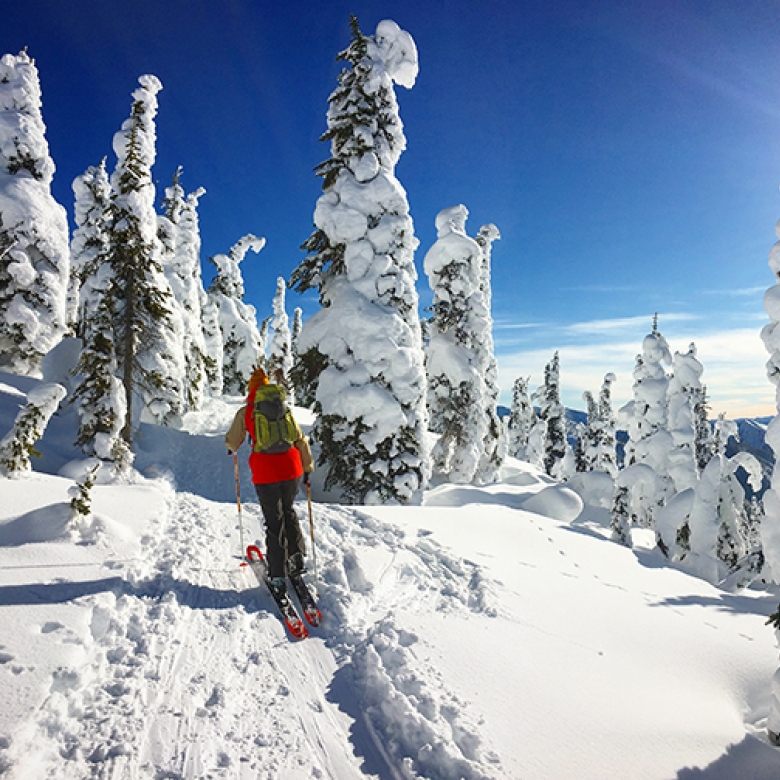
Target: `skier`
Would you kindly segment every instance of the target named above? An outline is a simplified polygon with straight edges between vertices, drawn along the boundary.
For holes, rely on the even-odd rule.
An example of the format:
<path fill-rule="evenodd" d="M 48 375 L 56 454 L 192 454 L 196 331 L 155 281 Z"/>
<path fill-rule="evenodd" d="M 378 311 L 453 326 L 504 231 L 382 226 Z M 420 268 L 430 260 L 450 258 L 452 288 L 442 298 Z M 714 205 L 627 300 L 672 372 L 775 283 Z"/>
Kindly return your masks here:
<path fill-rule="evenodd" d="M 287 592 L 285 576 L 298 577 L 304 570 L 305 543 L 293 502 L 302 480 L 306 485 L 314 466 L 308 440 L 284 404 L 285 419 L 291 422 L 292 434 L 287 436 L 278 434 L 258 443 L 258 432 L 255 403 L 258 399 L 258 410 L 262 407 L 260 397 L 273 396 L 282 397 L 283 389 L 271 384 L 265 371 L 259 367 L 253 373 L 248 384 L 246 405 L 239 409 L 225 438 L 226 445 L 231 455 L 239 449 L 248 433 L 252 446 L 249 462 L 253 481 L 265 520 L 266 536 L 266 550 L 269 584 L 275 597 L 283 597 Z"/>

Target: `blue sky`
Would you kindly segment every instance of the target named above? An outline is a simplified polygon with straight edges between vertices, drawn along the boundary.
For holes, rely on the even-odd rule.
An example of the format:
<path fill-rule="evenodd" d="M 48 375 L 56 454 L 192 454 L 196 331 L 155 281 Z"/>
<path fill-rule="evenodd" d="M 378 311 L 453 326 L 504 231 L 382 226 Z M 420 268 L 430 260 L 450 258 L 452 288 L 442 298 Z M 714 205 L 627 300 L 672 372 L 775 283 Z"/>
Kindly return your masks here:
<path fill-rule="evenodd" d="M 532 389 L 542 380 L 544 364 L 560 349 L 564 402 L 582 409 L 582 390 L 597 391 L 607 370 L 617 374 L 616 401 L 629 400 L 634 360 L 655 311 L 673 352 L 696 341 L 714 411 L 735 415 L 774 414 L 774 390 L 764 375 L 762 292 L 773 282 L 766 262 L 780 208 L 780 4 L 777 0 L 645 2 L 408 1 L 131 0 L 17 1 L 3 8 L 2 52 L 16 53 L 26 45 L 40 70 L 47 137 L 57 166 L 54 194 L 72 214 L 71 179 L 106 155 L 112 169 L 111 139 L 127 115 L 138 76 L 148 71 L 161 79 L 156 178 L 159 196 L 180 164 L 186 189 L 207 188 L 200 207 L 204 261 L 250 231 L 267 238 L 266 249 L 244 262 L 248 301 L 267 317 L 278 274 L 287 277 L 303 256 L 298 246 L 309 236 L 320 182 L 311 170 L 329 154 L 318 138 L 325 129 L 326 104 L 340 68 L 334 56 L 349 43 L 349 13 L 356 13 L 364 32 L 371 33 L 380 19 L 391 18 L 413 35 L 419 51 L 420 73 L 413 90 L 397 89 L 408 145 L 395 172 L 407 192 L 418 238 L 417 266 L 435 239 L 434 218 L 440 209 L 462 202 L 470 210 L 469 232 L 491 221 L 502 231 L 493 251 L 494 332 L 505 403 L 516 376 L 530 376 Z M 316 298 L 289 293 L 288 309 L 301 305 L 306 317 L 316 310 Z M 423 304 L 431 298 L 422 272 L 419 287 Z"/>

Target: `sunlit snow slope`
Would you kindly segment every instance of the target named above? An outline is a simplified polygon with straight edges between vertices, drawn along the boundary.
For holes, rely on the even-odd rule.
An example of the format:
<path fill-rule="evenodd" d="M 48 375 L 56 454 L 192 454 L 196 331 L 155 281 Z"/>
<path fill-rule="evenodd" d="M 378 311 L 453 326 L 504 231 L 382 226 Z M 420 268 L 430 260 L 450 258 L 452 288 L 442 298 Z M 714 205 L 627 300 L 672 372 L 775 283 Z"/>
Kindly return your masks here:
<path fill-rule="evenodd" d="M 269 598 L 238 560 L 239 536 L 232 470 L 220 436 L 232 408 L 215 405 L 206 414 L 189 418 L 186 432 L 144 428 L 138 466 L 154 476 L 94 488 L 94 523 L 76 530 L 67 523 L 69 477 L 38 472 L 24 479 L 0 480 L 0 772 L 7 778 L 238 778 L 525 779 L 670 779 L 780 778 L 780 755 L 763 737 L 770 680 L 778 661 L 774 635 L 763 623 L 777 605 L 778 593 L 754 590 L 731 595 L 673 569 L 641 544 L 633 552 L 608 541 L 603 515 L 581 512 L 578 496 L 514 461 L 500 484 L 484 489 L 444 485 L 428 492 L 424 507 L 346 507 L 314 501 L 318 579 L 325 624 L 303 643 L 289 640 Z M 42 443 L 43 460 L 72 475 L 79 469 L 68 461 L 69 412 L 63 410 Z M 27 388 L 22 382 L 0 375 L 0 425 L 7 431 Z M 249 487 L 243 483 L 245 541 L 260 538 L 259 513 Z M 308 533 L 306 502 L 298 507 Z"/>

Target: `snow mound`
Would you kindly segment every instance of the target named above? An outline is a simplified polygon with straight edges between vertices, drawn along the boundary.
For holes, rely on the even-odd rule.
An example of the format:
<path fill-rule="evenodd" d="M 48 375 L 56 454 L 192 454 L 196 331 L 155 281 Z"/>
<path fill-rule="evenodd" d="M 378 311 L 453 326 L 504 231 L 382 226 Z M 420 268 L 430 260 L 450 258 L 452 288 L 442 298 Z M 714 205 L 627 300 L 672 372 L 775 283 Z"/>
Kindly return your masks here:
<path fill-rule="evenodd" d="M 21 515 L 7 522 L 0 523 L 0 547 L 10 547 L 33 543 L 46 542 L 69 538 L 70 505 L 66 503 L 56 503 Z"/>
<path fill-rule="evenodd" d="M 566 522 L 570 522 L 577 518 L 583 508 L 583 501 L 575 491 L 567 487 L 556 485 L 545 488 L 523 502 L 522 509 L 537 514 Z"/>

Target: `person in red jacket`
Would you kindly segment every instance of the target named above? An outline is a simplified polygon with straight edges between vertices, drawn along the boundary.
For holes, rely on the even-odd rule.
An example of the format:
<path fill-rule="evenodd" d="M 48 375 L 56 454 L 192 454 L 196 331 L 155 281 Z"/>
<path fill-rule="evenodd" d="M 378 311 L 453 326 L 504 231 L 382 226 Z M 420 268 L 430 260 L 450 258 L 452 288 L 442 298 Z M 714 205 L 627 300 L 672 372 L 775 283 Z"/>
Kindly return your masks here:
<path fill-rule="evenodd" d="M 252 444 L 249 462 L 252 478 L 265 521 L 268 574 L 271 586 L 279 595 L 286 592 L 286 575 L 300 574 L 304 571 L 305 542 L 293 504 L 302 479 L 308 484 L 308 476 L 313 470 L 313 461 L 308 441 L 297 422 L 293 420 L 295 431 L 293 444 L 282 451 L 266 452 L 256 450 L 254 413 L 255 397 L 259 388 L 270 384 L 268 377 L 262 368 L 257 368 L 249 380 L 246 404 L 237 413 L 225 438 L 226 445 L 231 454 L 238 450 L 248 434 Z"/>

